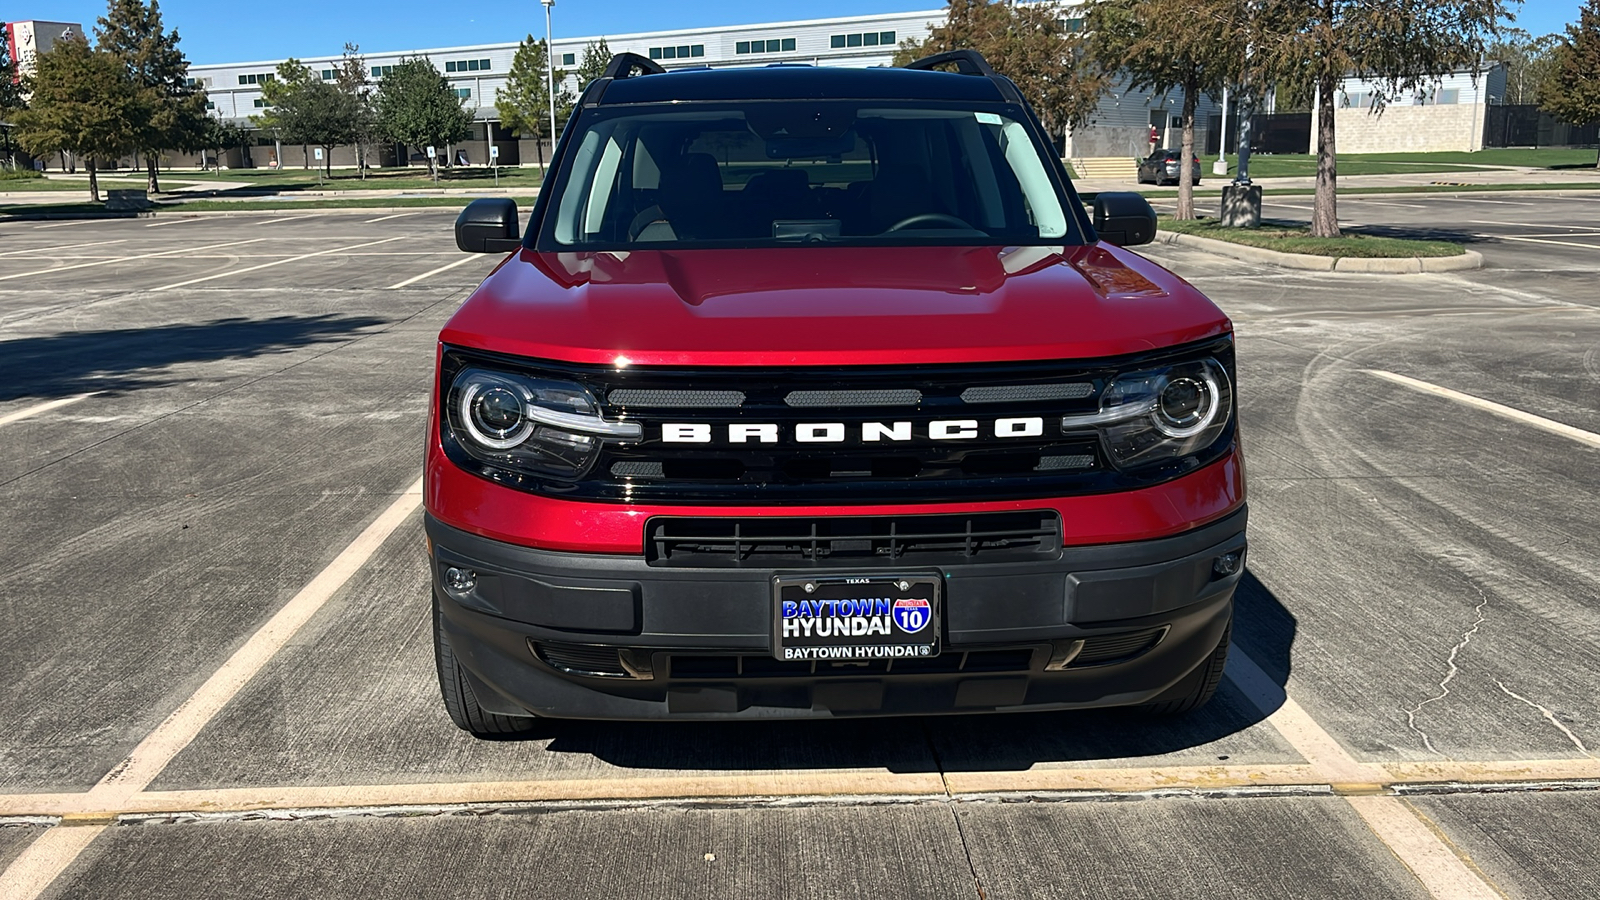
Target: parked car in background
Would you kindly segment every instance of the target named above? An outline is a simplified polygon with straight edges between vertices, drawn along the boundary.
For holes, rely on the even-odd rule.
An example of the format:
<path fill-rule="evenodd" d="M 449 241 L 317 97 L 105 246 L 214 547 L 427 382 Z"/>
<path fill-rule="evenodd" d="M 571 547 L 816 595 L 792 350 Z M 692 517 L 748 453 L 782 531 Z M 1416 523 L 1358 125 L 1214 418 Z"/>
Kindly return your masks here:
<path fill-rule="evenodd" d="M 1182 154 L 1180 150 L 1170 149 L 1157 149 L 1148 157 L 1142 160 L 1138 168 L 1137 179 L 1140 184 L 1178 184 L 1180 177 L 1180 162 Z M 1201 184 L 1201 169 L 1198 157 L 1192 157 L 1193 177 L 1193 184 L 1197 185 Z"/>

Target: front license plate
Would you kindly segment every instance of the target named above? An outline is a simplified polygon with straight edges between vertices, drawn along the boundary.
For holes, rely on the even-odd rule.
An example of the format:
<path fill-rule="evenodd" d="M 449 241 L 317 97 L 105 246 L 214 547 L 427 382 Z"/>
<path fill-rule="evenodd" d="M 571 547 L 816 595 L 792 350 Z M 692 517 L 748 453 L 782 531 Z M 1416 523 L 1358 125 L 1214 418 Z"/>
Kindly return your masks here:
<path fill-rule="evenodd" d="M 774 578 L 774 656 L 779 660 L 862 661 L 934 657 L 940 653 L 940 579 L 933 575 L 782 577 Z"/>

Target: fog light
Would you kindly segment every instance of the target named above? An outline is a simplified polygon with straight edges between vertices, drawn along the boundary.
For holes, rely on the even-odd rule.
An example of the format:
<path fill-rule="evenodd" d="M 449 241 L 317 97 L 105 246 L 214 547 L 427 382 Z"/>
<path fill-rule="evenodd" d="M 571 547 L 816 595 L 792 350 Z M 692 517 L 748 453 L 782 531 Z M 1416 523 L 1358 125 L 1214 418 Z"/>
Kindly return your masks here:
<path fill-rule="evenodd" d="M 472 590 L 476 584 L 476 572 L 455 567 L 448 567 L 444 573 L 444 579 L 447 589 L 458 592 L 466 592 Z"/>
<path fill-rule="evenodd" d="M 1216 576 L 1223 577 L 1234 575 L 1240 570 L 1243 553 L 1238 551 L 1225 554 L 1216 558 L 1213 564 L 1213 571 Z"/>

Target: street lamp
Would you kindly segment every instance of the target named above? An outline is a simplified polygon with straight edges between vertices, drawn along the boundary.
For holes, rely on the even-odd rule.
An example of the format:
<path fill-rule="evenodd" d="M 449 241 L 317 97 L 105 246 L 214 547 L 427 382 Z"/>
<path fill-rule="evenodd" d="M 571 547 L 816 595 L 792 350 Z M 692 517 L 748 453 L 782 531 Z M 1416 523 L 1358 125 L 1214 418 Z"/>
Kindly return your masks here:
<path fill-rule="evenodd" d="M 540 0 L 545 9 L 547 37 L 546 44 L 547 68 L 547 95 L 549 103 L 549 109 L 552 151 L 552 156 L 556 140 L 555 89 L 554 82 L 554 53 L 551 26 L 551 10 L 555 4 L 555 0 Z"/>

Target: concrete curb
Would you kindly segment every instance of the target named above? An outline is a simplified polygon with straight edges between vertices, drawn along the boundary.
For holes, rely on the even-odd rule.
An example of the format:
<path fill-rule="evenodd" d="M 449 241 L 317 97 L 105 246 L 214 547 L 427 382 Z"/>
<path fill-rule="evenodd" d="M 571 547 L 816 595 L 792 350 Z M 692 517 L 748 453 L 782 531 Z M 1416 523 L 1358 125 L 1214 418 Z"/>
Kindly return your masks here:
<path fill-rule="evenodd" d="M 1475 251 L 1467 250 L 1458 256 L 1442 257 L 1367 258 L 1353 257 L 1331 257 L 1303 254 L 1286 253 L 1191 235 L 1158 230 L 1156 237 L 1158 242 L 1190 247 L 1194 249 L 1244 261 L 1261 263 L 1298 270 L 1352 272 L 1386 274 L 1411 274 L 1456 271 L 1480 268 L 1483 264 L 1483 256 Z"/>
<path fill-rule="evenodd" d="M 435 211 L 439 210 L 458 211 L 456 207 L 448 205 L 392 207 L 331 207 L 298 209 L 292 206 L 276 207 L 267 209 L 217 210 L 184 210 L 180 205 L 151 211 L 120 213 L 87 212 L 77 213 L 34 213 L 0 214 L 0 223 L 29 221 L 155 218 L 158 212 L 164 217 L 230 217 L 279 213 L 303 212 L 307 214 L 376 215 Z"/>

